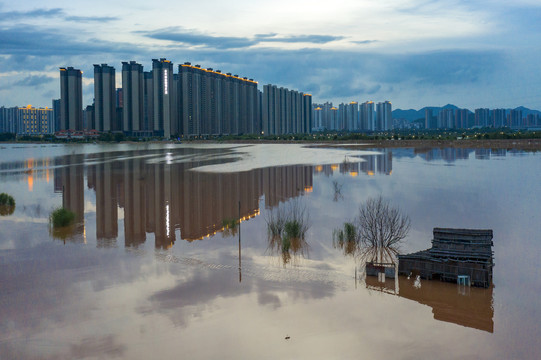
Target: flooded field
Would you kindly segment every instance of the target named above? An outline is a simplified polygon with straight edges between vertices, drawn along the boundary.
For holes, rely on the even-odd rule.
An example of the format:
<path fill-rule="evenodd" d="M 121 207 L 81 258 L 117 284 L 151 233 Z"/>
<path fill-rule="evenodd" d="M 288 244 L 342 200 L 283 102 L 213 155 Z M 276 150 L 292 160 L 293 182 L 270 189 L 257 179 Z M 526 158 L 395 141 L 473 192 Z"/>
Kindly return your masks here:
<path fill-rule="evenodd" d="M 372 149 L 368 150 L 305 148 L 300 145 L 129 145 L 2 145 L 0 152 L 0 193 L 8 193 L 16 200 L 16 208 L 0 212 L 0 359 L 145 359 L 149 358 L 224 359 L 352 359 L 380 357 L 395 359 L 532 359 L 541 358 L 541 278 L 540 203 L 541 154 L 499 149 Z M 333 231 L 355 218 L 362 202 L 380 195 L 411 218 L 411 230 L 399 249 L 403 254 L 430 248 L 433 227 L 493 229 L 494 263 L 493 285 L 487 289 L 402 277 L 382 281 L 364 274 L 362 259 L 333 241 Z M 301 208 L 307 226 L 304 240 L 279 245 L 269 235 L 267 225 L 280 211 L 285 212 Z M 75 224 L 59 230 L 49 228 L 50 212 L 62 206 L 76 213 Z"/>

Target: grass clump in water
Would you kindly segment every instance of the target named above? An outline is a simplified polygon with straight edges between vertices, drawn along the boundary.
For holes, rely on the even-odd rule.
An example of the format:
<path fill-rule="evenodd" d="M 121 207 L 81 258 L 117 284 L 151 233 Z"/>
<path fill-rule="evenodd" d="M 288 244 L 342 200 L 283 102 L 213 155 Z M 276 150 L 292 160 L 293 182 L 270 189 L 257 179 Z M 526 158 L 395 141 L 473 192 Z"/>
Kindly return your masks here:
<path fill-rule="evenodd" d="M 223 219 L 222 221 L 223 235 L 227 237 L 228 236 L 233 236 L 237 234 L 238 230 L 239 221 L 236 219 L 232 218 L 230 219 Z"/>
<path fill-rule="evenodd" d="M 14 198 L 10 195 L 5 193 L 1 193 L 0 196 L 0 215 L 3 216 L 10 215 L 14 212 L 15 208 L 15 202 Z"/>
<path fill-rule="evenodd" d="M 304 235 L 302 229 L 302 224 L 297 220 L 291 220 L 284 223 L 284 237 L 289 239 L 292 238 L 299 238 Z"/>
<path fill-rule="evenodd" d="M 266 219 L 269 244 L 269 248 L 274 252 L 281 253 L 282 258 L 284 265 L 290 262 L 293 256 L 301 255 L 303 258 L 309 246 L 304 238 L 309 227 L 309 217 L 304 207 L 298 201 L 294 201 L 287 205 L 282 206 L 270 211 Z"/>
<path fill-rule="evenodd" d="M 75 217 L 75 213 L 65 208 L 61 207 L 53 211 L 50 216 L 50 223 L 53 228 L 65 227 L 70 225 L 74 223 Z"/>
<path fill-rule="evenodd" d="M 335 229 L 333 232 L 333 244 L 335 248 L 339 248 L 343 249 L 346 255 L 355 255 L 358 249 L 360 240 L 358 234 L 356 226 L 350 222 L 345 222 L 342 229 Z"/>
<path fill-rule="evenodd" d="M 11 206 L 15 206 L 15 202 L 14 198 L 10 195 L 6 193 L 1 193 L 0 196 L 0 205 Z"/>

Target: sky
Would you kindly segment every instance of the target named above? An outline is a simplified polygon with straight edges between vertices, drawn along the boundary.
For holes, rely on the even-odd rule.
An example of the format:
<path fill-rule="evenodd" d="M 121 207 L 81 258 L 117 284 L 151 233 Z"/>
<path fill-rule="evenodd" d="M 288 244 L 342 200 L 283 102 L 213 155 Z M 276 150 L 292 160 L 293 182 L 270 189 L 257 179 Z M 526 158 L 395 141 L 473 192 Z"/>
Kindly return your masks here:
<path fill-rule="evenodd" d="M 443 1 L 421 0 L 335 0 L 331 2 L 296 0 L 237 0 L 230 2 L 214 0 L 184 1 L 25 0 L 17 2 L 0 0 L 0 106 L 51 106 L 51 99 L 60 97 L 59 67 L 71 66 L 83 70 L 83 101 L 85 105 L 93 103 L 93 64 L 106 63 L 116 68 L 117 87 L 121 87 L 121 62 L 134 60 L 144 65 L 145 71 L 151 70 L 152 58 L 166 58 L 176 65 L 187 62 L 258 80 L 260 91 L 268 83 L 312 94 L 315 104 L 330 101 L 336 105 L 342 102 L 391 101 L 394 109 L 419 109 L 426 106 L 442 106 L 449 103 L 465 108 L 512 108 L 522 106 L 541 111 L 541 0 Z"/>

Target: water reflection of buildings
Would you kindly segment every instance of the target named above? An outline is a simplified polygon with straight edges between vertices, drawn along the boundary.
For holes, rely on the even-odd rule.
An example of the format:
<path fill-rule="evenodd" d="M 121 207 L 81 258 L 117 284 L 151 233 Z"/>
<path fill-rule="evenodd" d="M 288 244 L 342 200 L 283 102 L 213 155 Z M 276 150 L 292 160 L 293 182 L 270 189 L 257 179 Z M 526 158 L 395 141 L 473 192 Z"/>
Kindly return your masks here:
<path fill-rule="evenodd" d="M 96 192 L 96 232 L 98 246 L 118 237 L 118 207 L 123 208 L 124 222 L 125 246 L 136 246 L 146 241 L 146 233 L 154 233 L 156 247 L 165 248 L 172 246 L 176 239 L 176 230 L 180 230 L 180 238 L 191 241 L 211 236 L 222 229 L 223 220 L 230 219 L 246 220 L 259 214 L 259 200 L 264 194 L 266 207 L 273 207 L 286 200 L 312 190 L 313 166 L 293 166 L 259 169 L 238 173 L 205 173 L 189 170 L 200 163 L 150 163 L 143 158 L 131 156 L 128 160 L 117 161 L 106 154 L 99 154 L 85 160 L 93 162 L 87 166 L 87 186 Z M 55 190 L 63 193 L 63 205 L 82 217 L 84 213 L 84 183 L 83 158 L 76 156 L 68 156 L 58 159 L 60 167 L 55 170 Z"/>
<path fill-rule="evenodd" d="M 29 192 L 33 192 L 34 181 L 39 180 L 44 180 L 49 184 L 51 177 L 51 160 L 48 158 L 38 159 L 30 158 L 24 161 L 0 163 L 0 181 L 2 181 L 7 175 L 12 179 L 14 175 L 17 178 L 27 182 Z"/>
<path fill-rule="evenodd" d="M 122 175 L 122 171 L 116 166 L 114 162 L 106 161 L 105 154 L 98 154 L 96 160 L 101 162 L 96 165 L 88 167 L 87 172 L 87 182 L 88 188 L 95 190 L 96 194 L 96 235 L 98 242 L 98 246 L 104 246 L 111 245 L 111 241 L 117 238 L 118 232 L 117 189 L 120 183 L 119 179 Z"/>
<path fill-rule="evenodd" d="M 477 148 L 479 149 L 451 148 L 420 148 L 418 149 L 414 149 L 414 154 L 418 155 L 427 161 L 443 160 L 449 163 L 453 163 L 457 160 L 468 160 L 470 156 L 473 152 L 476 160 L 488 160 L 492 158 L 498 158 L 507 156 L 507 154 L 514 155 L 521 155 L 525 153 L 524 151 L 512 149 L 511 150 L 503 149 Z"/>
<path fill-rule="evenodd" d="M 345 159 L 345 161 L 339 164 L 329 165 L 319 165 L 315 167 L 315 174 L 323 174 L 327 176 L 332 176 L 336 170 L 343 174 L 348 174 L 355 177 L 362 173 L 373 177 L 376 173 L 379 174 L 392 175 L 392 149 L 376 149 L 382 154 L 366 155 L 359 157 L 365 161 L 355 161 L 356 158 L 352 157 Z"/>
<path fill-rule="evenodd" d="M 431 307 L 435 319 L 485 331 L 492 333 L 494 331 L 493 286 L 486 289 L 465 287 L 437 281 L 422 281 L 421 286 L 415 286 L 414 279 L 409 279 L 403 276 L 399 276 L 397 282 L 393 279 L 388 279 L 383 283 L 378 281 L 377 277 L 367 276 L 365 281 L 368 289 L 380 291 L 399 296 Z"/>
<path fill-rule="evenodd" d="M 62 206 L 67 209 L 75 212 L 75 224 L 70 230 L 71 233 L 69 237 L 70 241 L 79 242 L 85 242 L 84 207 L 84 167 L 83 163 L 84 155 L 69 155 L 60 158 L 56 158 L 54 162 L 55 167 L 54 172 L 54 191 L 58 193 L 62 193 Z"/>
<path fill-rule="evenodd" d="M 442 160 L 451 163 L 457 160 L 465 160 L 469 159 L 469 155 L 475 150 L 470 149 L 456 148 L 421 148 L 417 149 L 414 149 L 414 154 L 418 155 L 427 161 Z"/>

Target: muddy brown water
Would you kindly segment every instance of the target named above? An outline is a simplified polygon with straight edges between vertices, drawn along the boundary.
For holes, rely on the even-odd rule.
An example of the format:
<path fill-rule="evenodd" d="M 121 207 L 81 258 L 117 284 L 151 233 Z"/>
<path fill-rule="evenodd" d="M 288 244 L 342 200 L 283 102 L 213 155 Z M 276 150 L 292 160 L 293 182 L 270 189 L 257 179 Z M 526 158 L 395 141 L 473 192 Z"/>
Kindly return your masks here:
<path fill-rule="evenodd" d="M 492 149 L 374 149 L 373 153 L 330 164 L 304 164 L 257 168 L 240 172 L 198 172 L 197 167 L 239 161 L 235 149 L 154 144 L 145 146 L 127 144 L 71 146 L 6 145 L 0 151 L 0 192 L 10 193 L 17 201 L 13 213 L 0 216 L 0 359 L 148 358 L 233 359 L 315 358 L 319 359 L 384 357 L 400 359 L 436 358 L 533 359 L 541 357 L 540 269 L 541 247 L 540 196 L 541 154 Z M 363 200 L 381 195 L 410 216 L 413 227 L 399 251 L 412 252 L 429 248 L 433 227 L 481 228 L 494 230 L 494 285 L 487 289 L 460 287 L 454 284 L 403 278 L 382 281 L 363 275 L 361 261 L 349 252 L 333 246 L 332 231 L 353 218 Z M 303 241 L 292 242 L 286 250 L 268 240 L 267 225 L 271 211 L 302 208 L 307 216 L 308 231 Z M 65 229 L 49 229 L 48 218 L 51 210 L 63 205 L 76 213 L 76 223 Z M 277 145 L 266 156 L 282 158 L 288 155 Z M 224 228 L 233 219 L 240 220 L 240 230 Z"/>

